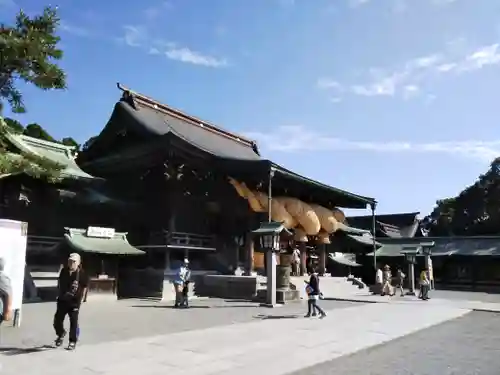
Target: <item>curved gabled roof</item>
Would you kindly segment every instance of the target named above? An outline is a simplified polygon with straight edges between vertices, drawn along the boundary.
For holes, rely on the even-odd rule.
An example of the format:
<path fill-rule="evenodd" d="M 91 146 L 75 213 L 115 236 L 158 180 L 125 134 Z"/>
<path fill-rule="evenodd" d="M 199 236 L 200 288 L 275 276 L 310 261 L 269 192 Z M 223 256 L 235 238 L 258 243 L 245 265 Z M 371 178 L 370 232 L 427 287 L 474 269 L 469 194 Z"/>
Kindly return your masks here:
<path fill-rule="evenodd" d="M 62 166 L 63 168 L 61 172 L 63 177 L 93 179 L 94 177 L 80 169 L 80 168 L 75 161 L 73 155 L 74 147 L 68 146 L 54 142 L 50 142 L 24 135 L 6 132 L 6 138 L 11 144 L 21 152 L 38 156 L 49 160 Z"/>
<path fill-rule="evenodd" d="M 112 154 L 109 149 L 113 147 L 113 142 L 117 135 L 130 133 L 137 137 L 143 142 L 151 141 L 160 137 L 172 136 L 190 144 L 196 148 L 218 157 L 225 157 L 248 160 L 259 160 L 260 158 L 257 148 L 256 143 L 243 137 L 224 130 L 209 123 L 188 115 L 178 110 L 155 101 L 143 95 L 125 89 L 122 99 L 115 106 L 113 112 L 106 126 L 91 146 L 80 155 L 80 161 L 85 164 Z"/>

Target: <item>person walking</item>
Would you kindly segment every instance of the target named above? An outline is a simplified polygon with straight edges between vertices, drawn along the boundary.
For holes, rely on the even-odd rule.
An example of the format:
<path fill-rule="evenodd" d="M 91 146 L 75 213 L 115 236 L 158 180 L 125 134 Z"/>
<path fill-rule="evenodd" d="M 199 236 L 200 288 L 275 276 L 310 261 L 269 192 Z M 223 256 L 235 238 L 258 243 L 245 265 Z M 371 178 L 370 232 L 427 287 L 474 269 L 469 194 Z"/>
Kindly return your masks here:
<path fill-rule="evenodd" d="M 390 267 L 387 265 L 384 266 L 383 277 L 383 284 L 382 293 L 381 295 L 383 296 L 387 294 L 390 296 L 393 296 L 393 289 L 391 284 L 392 278 Z"/>
<path fill-rule="evenodd" d="M 0 258 L 0 325 L 4 321 L 8 321 L 11 319 L 12 303 L 11 305 L 12 297 L 12 290 L 11 281 L 4 271 L 5 265 L 5 260 L 2 258 Z"/>
<path fill-rule="evenodd" d="M 429 271 L 427 267 L 421 271 L 420 276 L 420 293 L 419 298 L 423 300 L 427 300 L 429 299 L 428 295 L 430 287 Z"/>
<path fill-rule="evenodd" d="M 374 294 L 377 295 L 382 295 L 383 291 L 383 272 L 380 268 L 380 266 L 378 266 L 376 271 L 375 288 Z"/>
<path fill-rule="evenodd" d="M 191 272 L 189 268 L 189 261 L 186 257 L 186 259 L 184 259 L 185 271 L 183 288 L 182 293 L 182 301 L 181 306 L 185 308 L 189 308 L 189 285 L 191 281 L 190 276 L 191 278 Z"/>
<path fill-rule="evenodd" d="M 403 297 L 404 295 L 404 281 L 406 276 L 402 271 L 400 268 L 398 268 L 396 278 L 397 278 L 396 283 L 397 281 L 397 288 L 400 292 L 400 296 Z"/>
<path fill-rule="evenodd" d="M 319 277 L 317 271 L 316 273 L 316 268 L 312 268 L 310 278 L 308 284 L 306 281 L 306 290 L 308 297 L 308 311 L 305 317 L 317 316 L 317 311 L 320 315 L 321 319 L 327 316 L 325 312 L 318 304 L 318 300 L 321 294 L 319 284 Z"/>
<path fill-rule="evenodd" d="M 299 276 L 300 274 L 300 251 L 296 246 L 293 250 L 292 257 L 292 275 L 295 276 Z"/>
<path fill-rule="evenodd" d="M 80 255 L 76 253 L 72 253 L 69 257 L 66 265 L 61 269 L 58 280 L 58 291 L 57 306 L 53 324 L 56 335 L 55 345 L 58 347 L 62 345 L 66 334 L 64 327 L 64 321 L 67 314 L 70 322 L 69 337 L 69 341 L 68 350 L 74 350 L 78 341 L 79 331 L 79 316 L 80 308 L 88 286 L 88 279 L 85 273 L 81 267 L 81 259 Z"/>
<path fill-rule="evenodd" d="M 188 268 L 189 260 L 186 258 L 180 265 L 177 271 L 173 282 L 175 290 L 175 301 L 174 308 L 179 308 L 185 306 L 184 297 L 184 292 L 187 280 L 190 275 Z"/>

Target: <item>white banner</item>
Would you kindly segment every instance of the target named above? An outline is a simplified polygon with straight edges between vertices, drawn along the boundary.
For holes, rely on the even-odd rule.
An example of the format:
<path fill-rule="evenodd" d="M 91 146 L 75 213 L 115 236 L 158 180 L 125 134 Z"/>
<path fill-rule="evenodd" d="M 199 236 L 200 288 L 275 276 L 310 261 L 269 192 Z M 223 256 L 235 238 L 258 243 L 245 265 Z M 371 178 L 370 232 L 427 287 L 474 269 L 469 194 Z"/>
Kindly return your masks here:
<path fill-rule="evenodd" d="M 4 273 L 10 278 L 12 289 L 12 310 L 20 310 L 23 302 L 24 282 L 26 259 L 27 237 L 27 223 L 12 220 L 0 219 L 0 258 L 3 258 L 5 265 Z"/>

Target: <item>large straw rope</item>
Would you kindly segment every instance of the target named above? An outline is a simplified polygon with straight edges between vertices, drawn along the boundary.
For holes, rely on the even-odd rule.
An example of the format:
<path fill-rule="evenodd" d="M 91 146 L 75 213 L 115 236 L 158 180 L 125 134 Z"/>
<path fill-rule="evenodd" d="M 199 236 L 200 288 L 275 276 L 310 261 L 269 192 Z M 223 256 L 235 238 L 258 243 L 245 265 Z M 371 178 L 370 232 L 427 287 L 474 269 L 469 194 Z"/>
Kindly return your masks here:
<path fill-rule="evenodd" d="M 335 207 L 332 211 L 335 218 L 339 223 L 345 224 L 346 220 L 345 214 L 340 209 L 336 208 Z"/>
<path fill-rule="evenodd" d="M 331 242 L 330 240 L 329 233 L 328 233 L 324 231 L 320 231 L 318 234 L 317 238 L 319 243 L 324 244 L 330 244 Z"/>
<path fill-rule="evenodd" d="M 273 198 L 271 201 L 271 218 L 273 221 L 280 222 L 288 229 L 290 229 L 296 226 L 297 222 L 288 212 L 285 208 L 281 201 L 277 198 Z M 254 192 L 254 194 L 263 208 L 268 209 L 269 199 L 267 194 L 260 192 Z"/>
<path fill-rule="evenodd" d="M 285 205 L 285 209 L 295 218 L 300 225 L 305 231 L 307 235 L 317 235 L 321 227 L 320 222 L 314 210 L 307 204 L 297 199 L 288 197 L 281 200 Z"/>
<path fill-rule="evenodd" d="M 330 233 L 335 232 L 338 228 L 338 223 L 333 214 L 333 212 L 322 206 L 315 204 L 309 204 L 316 214 L 320 222 L 322 228 L 325 232 Z"/>
<path fill-rule="evenodd" d="M 238 181 L 231 177 L 228 178 L 230 184 L 234 187 L 239 196 L 246 199 L 246 191 L 241 185 Z"/>
<path fill-rule="evenodd" d="M 229 180 L 230 184 L 234 187 L 240 197 L 247 199 L 247 200 L 252 211 L 257 212 L 266 212 L 266 209 L 262 207 L 259 201 L 252 191 L 247 187 L 245 183 L 236 181 L 236 180 L 230 177 Z"/>

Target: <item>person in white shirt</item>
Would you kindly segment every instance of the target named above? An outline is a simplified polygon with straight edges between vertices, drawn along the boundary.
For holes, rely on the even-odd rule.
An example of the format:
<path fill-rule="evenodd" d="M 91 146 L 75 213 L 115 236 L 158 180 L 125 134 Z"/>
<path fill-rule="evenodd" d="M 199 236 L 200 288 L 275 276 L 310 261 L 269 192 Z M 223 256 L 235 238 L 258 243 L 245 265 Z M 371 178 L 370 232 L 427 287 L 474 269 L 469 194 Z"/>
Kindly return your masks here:
<path fill-rule="evenodd" d="M 292 275 L 295 276 L 299 276 L 300 272 L 300 250 L 297 248 L 296 247 L 293 251 L 292 256 Z"/>
<path fill-rule="evenodd" d="M 376 287 L 374 295 L 375 294 L 382 294 L 383 290 L 383 272 L 378 265 L 376 273 L 375 287 Z"/>

